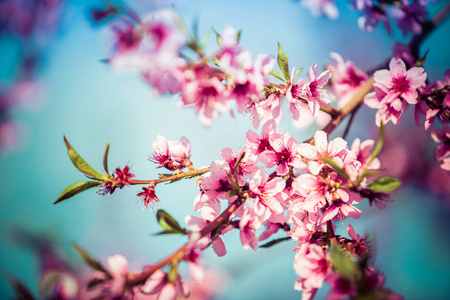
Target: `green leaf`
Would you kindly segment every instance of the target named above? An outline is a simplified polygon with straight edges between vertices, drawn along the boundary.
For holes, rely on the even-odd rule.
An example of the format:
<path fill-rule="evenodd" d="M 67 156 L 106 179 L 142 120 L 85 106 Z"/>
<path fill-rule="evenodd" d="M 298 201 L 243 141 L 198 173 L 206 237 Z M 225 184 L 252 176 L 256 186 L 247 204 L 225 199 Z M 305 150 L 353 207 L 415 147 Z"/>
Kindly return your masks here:
<path fill-rule="evenodd" d="M 108 167 L 108 156 L 109 152 L 110 142 L 108 142 L 106 146 L 103 158 L 103 166 L 106 173 L 109 174 Z"/>
<path fill-rule="evenodd" d="M 184 233 L 185 231 L 179 224 L 170 214 L 163 210 L 158 210 L 157 213 L 157 220 L 160 226 L 167 231 L 175 232 Z"/>
<path fill-rule="evenodd" d="M 368 165 L 376 158 L 381 151 L 383 146 L 385 134 L 385 128 L 383 123 L 381 121 L 380 128 L 378 139 L 373 152 L 367 164 Z"/>
<path fill-rule="evenodd" d="M 303 68 L 301 68 L 297 70 L 294 75 L 294 80 L 303 70 Z"/>
<path fill-rule="evenodd" d="M 280 74 L 274 70 L 271 70 L 269 74 L 270 74 L 283 82 L 287 81 L 280 75 L 282 74 Z"/>
<path fill-rule="evenodd" d="M 73 243 L 74 248 L 75 248 L 83 259 L 89 266 L 95 270 L 105 273 L 109 278 L 109 279 L 113 277 L 109 274 L 109 273 L 98 261 L 91 257 L 91 255 L 85 250 L 79 246 L 75 243 Z"/>
<path fill-rule="evenodd" d="M 334 269 L 339 273 L 348 278 L 348 279 L 352 279 L 356 273 L 356 263 L 352 261 L 352 259 L 343 251 L 339 249 L 335 248 L 333 248 L 331 254 Z"/>
<path fill-rule="evenodd" d="M 288 64 L 288 57 L 287 53 L 284 52 L 280 44 L 278 42 L 278 55 L 277 59 L 278 65 L 285 77 L 286 81 L 289 81 L 290 79 L 289 69 Z"/>
<path fill-rule="evenodd" d="M 72 197 L 79 193 L 91 188 L 102 184 L 101 182 L 93 181 L 81 181 L 83 182 L 78 182 L 71 185 L 65 188 L 61 193 L 57 199 L 53 204 L 56 204 L 62 201 Z"/>
<path fill-rule="evenodd" d="M 401 183 L 402 184 L 400 180 L 394 177 L 389 176 L 385 176 L 377 179 L 368 184 L 368 186 L 371 190 L 379 192 L 391 192 L 395 190 L 400 187 Z"/>
<path fill-rule="evenodd" d="M 68 141 L 64 135 L 64 140 L 67 150 L 69 156 L 72 162 L 76 168 L 90 178 L 102 181 L 108 178 L 105 176 L 99 173 L 95 170 L 88 164 L 85 161 L 75 150 Z"/>
<path fill-rule="evenodd" d="M 166 230 L 153 234 L 155 236 L 159 235 L 174 234 L 187 234 L 187 231 L 184 230 L 180 232 L 179 230 L 174 230 L 176 231 L 170 230 Z"/>
<path fill-rule="evenodd" d="M 347 180 L 349 180 L 349 176 L 344 169 L 340 168 L 331 158 L 328 157 L 325 157 L 321 158 L 321 160 L 330 166 L 338 175 Z"/>
<path fill-rule="evenodd" d="M 272 246 L 277 244 L 286 240 L 290 240 L 292 238 L 288 237 L 283 237 L 285 238 L 281 238 L 273 240 L 267 243 L 260 246 L 258 247 L 263 248 L 268 248 Z"/>

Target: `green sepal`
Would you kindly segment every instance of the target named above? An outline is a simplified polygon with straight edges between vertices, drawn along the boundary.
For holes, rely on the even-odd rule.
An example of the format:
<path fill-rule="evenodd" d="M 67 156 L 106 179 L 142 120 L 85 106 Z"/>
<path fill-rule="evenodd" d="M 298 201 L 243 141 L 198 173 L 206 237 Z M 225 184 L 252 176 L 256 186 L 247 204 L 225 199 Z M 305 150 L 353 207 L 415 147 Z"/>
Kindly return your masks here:
<path fill-rule="evenodd" d="M 427 54 L 428 54 L 430 50 L 427 50 L 424 55 L 415 62 L 414 67 L 421 67 L 425 64 L 427 56 Z"/>
<path fill-rule="evenodd" d="M 168 282 L 174 283 L 178 280 L 179 276 L 178 267 L 177 269 L 177 264 L 174 264 L 172 261 L 172 265 L 170 269 L 167 274 L 167 278 Z"/>
<path fill-rule="evenodd" d="M 56 204 L 62 201 L 72 197 L 84 191 L 93 187 L 98 186 L 102 184 L 102 182 L 94 181 L 81 181 L 83 182 L 78 182 L 71 185 L 65 188 L 61 193 L 57 199 L 53 204 Z"/>
<path fill-rule="evenodd" d="M 333 264 L 333 268 L 335 271 L 349 279 L 351 279 L 355 276 L 356 272 L 356 267 L 357 267 L 356 263 L 352 261 L 351 257 L 348 256 L 345 251 L 336 248 L 332 248 L 331 256 Z"/>
<path fill-rule="evenodd" d="M 402 183 L 400 180 L 394 177 L 389 176 L 385 176 L 377 179 L 368 184 L 368 186 L 371 190 L 379 192 L 391 192 L 399 188 Z"/>
<path fill-rule="evenodd" d="M 186 232 L 185 231 L 179 224 L 170 214 L 163 210 L 158 210 L 156 215 L 157 217 L 158 224 L 166 231 L 182 233 Z"/>
<path fill-rule="evenodd" d="M 234 195 L 238 195 L 237 194 L 236 190 L 228 190 L 226 194 L 231 197 L 236 196 Z"/>
<path fill-rule="evenodd" d="M 108 156 L 109 152 L 110 142 L 108 142 L 106 146 L 103 158 L 103 166 L 106 173 L 109 174 L 108 167 Z"/>
<path fill-rule="evenodd" d="M 277 59 L 278 65 L 285 77 L 286 81 L 289 81 L 290 79 L 289 69 L 288 64 L 288 54 L 284 52 L 280 44 L 278 42 L 278 55 Z"/>
<path fill-rule="evenodd" d="M 211 63 L 215 65 L 216 66 L 220 67 L 219 62 L 219 60 L 215 59 L 211 59 Z"/>
<path fill-rule="evenodd" d="M 340 168 L 331 158 L 327 157 L 325 157 L 321 158 L 322 161 L 330 166 L 338 175 L 347 180 L 349 180 L 349 176 L 344 169 Z"/>
<path fill-rule="evenodd" d="M 88 282 L 87 286 L 87 290 L 93 289 L 95 287 L 99 284 L 101 284 L 107 281 L 108 280 L 96 278 L 94 278 Z"/>
<path fill-rule="evenodd" d="M 112 277 L 106 269 L 85 250 L 79 246 L 75 243 L 73 243 L 73 245 L 74 247 L 83 259 L 89 266 L 95 270 L 105 273 L 108 277 L 108 279 L 111 279 Z"/>
<path fill-rule="evenodd" d="M 157 175 L 160 177 L 158 178 L 163 178 L 175 175 L 172 173 L 161 173 Z"/>
<path fill-rule="evenodd" d="M 72 162 L 77 169 L 83 173 L 89 178 L 98 180 L 103 181 L 107 179 L 107 177 L 99 173 L 88 164 L 86 162 L 75 150 L 68 141 L 64 135 L 64 140 L 67 150 L 69 156 Z"/>
<path fill-rule="evenodd" d="M 281 74 L 280 74 L 276 71 L 274 70 L 272 70 L 268 73 L 270 74 L 283 82 L 287 81 L 283 78 Z"/>
<path fill-rule="evenodd" d="M 239 44 L 242 33 L 242 30 L 239 30 L 237 33 L 237 43 Z"/>
<path fill-rule="evenodd" d="M 258 247 L 263 248 L 268 248 L 277 244 L 284 241 L 292 239 L 289 237 L 285 237 L 283 238 L 279 238 L 271 241 L 267 243 L 260 246 Z"/>

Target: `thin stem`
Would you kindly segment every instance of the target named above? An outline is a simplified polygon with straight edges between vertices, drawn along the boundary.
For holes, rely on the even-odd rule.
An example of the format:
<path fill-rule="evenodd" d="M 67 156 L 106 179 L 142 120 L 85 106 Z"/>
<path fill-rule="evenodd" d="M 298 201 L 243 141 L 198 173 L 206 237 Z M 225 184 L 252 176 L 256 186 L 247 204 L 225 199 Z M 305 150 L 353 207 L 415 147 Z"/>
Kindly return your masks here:
<path fill-rule="evenodd" d="M 361 103 L 360 103 L 351 114 L 350 118 L 347 125 L 343 135 L 342 137 L 344 140 L 346 139 L 349 132 L 351 126 L 358 111 L 361 106 Z"/>
<path fill-rule="evenodd" d="M 339 244 L 337 240 L 336 236 L 334 232 L 333 225 L 331 220 L 328 220 L 327 223 L 327 232 L 330 239 L 334 247 L 339 247 Z"/>
<path fill-rule="evenodd" d="M 421 44 L 430 33 L 443 21 L 447 18 L 450 12 L 450 3 L 449 3 L 443 8 L 433 17 L 431 21 L 426 22 L 422 23 L 422 33 L 413 37 L 410 43 L 410 47 L 411 51 L 415 58 L 419 58 L 419 48 Z"/>
<path fill-rule="evenodd" d="M 210 171 L 210 168 L 203 168 L 205 169 L 196 170 L 188 172 L 181 173 L 176 175 L 169 176 L 157 179 L 151 180 L 130 180 L 130 185 L 145 184 L 151 185 L 151 184 L 155 185 L 164 182 L 181 179 L 186 178 L 191 178 L 193 177 L 202 175 Z"/>
<path fill-rule="evenodd" d="M 132 287 L 139 284 L 143 284 L 152 274 L 166 265 L 170 263 L 174 260 L 181 259 L 184 255 L 192 246 L 192 241 L 189 241 L 173 253 L 167 257 L 155 264 L 140 273 L 131 273 L 127 275 L 126 282 L 126 286 Z M 224 223 L 227 222 L 230 217 L 246 200 L 248 196 L 241 196 L 230 205 L 229 205 L 227 209 L 222 212 L 217 218 L 200 231 L 200 238 L 203 237 L 216 230 Z"/>
<path fill-rule="evenodd" d="M 373 85 L 375 82 L 373 75 L 358 91 L 353 97 L 346 105 L 341 108 L 340 112 L 337 116 L 333 117 L 329 124 L 322 130 L 329 134 L 340 124 L 340 123 L 347 115 L 351 113 L 360 106 L 364 99 L 365 95 L 369 93 L 373 87 Z"/>

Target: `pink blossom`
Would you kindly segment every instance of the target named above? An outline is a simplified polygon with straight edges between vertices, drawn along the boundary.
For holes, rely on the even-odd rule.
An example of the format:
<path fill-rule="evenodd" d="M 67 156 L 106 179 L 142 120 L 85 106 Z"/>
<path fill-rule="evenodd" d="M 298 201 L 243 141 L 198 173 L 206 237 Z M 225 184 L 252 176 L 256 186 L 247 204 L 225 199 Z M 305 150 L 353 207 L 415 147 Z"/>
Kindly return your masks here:
<path fill-rule="evenodd" d="M 310 174 L 303 174 L 294 179 L 292 186 L 294 190 L 299 192 L 299 194 L 305 197 L 302 207 L 305 211 L 318 214 L 321 208 L 325 207 L 327 203 L 326 199 L 327 191 L 327 184 L 323 178 L 321 177 L 314 176 Z"/>
<path fill-rule="evenodd" d="M 304 6 L 309 7 L 313 15 L 318 16 L 324 15 L 325 16 L 331 19 L 335 19 L 339 17 L 339 12 L 337 8 L 334 0 L 302 0 L 301 2 Z"/>
<path fill-rule="evenodd" d="M 364 102 L 370 107 L 379 109 L 377 113 L 376 120 L 378 126 L 382 121 L 386 123 L 391 120 L 396 124 L 399 122 L 404 109 L 410 104 L 416 104 L 418 96 L 417 89 L 425 84 L 427 75 L 422 68 L 414 67 L 406 71 L 406 67 L 403 61 L 393 57 L 390 63 L 390 70 L 380 70 L 374 73 L 374 78 L 376 82 L 374 85 L 375 92 L 367 95 Z M 403 100 L 407 102 L 406 104 Z"/>
<path fill-rule="evenodd" d="M 169 282 L 167 274 L 160 270 L 157 270 L 149 277 L 141 288 L 140 291 L 145 294 L 159 294 L 158 299 L 162 299 L 173 300 L 177 299 L 177 294 L 185 298 L 189 297 L 189 292 L 186 285 L 181 280 L 179 275 L 174 282 Z"/>
<path fill-rule="evenodd" d="M 253 177 L 250 181 L 249 186 L 250 191 L 255 194 L 253 196 L 272 212 L 275 213 L 283 213 L 284 209 L 280 202 L 276 197 L 285 187 L 285 182 L 282 178 L 276 177 L 270 180 L 268 174 L 262 169 L 258 169 L 255 173 Z"/>
<path fill-rule="evenodd" d="M 393 51 L 393 55 L 394 57 L 402 60 L 405 64 L 407 68 L 410 68 L 414 66 L 416 60 L 415 59 L 411 52 L 411 51 L 410 47 L 404 44 L 399 42 L 395 42 L 392 47 Z"/>
<path fill-rule="evenodd" d="M 290 103 L 290 111 L 291 115 L 294 120 L 299 120 L 301 109 L 305 106 L 301 98 L 306 98 L 305 91 L 305 82 L 303 79 L 299 79 L 294 85 L 295 68 L 293 68 L 291 72 L 291 78 L 290 76 L 289 86 L 285 94 L 286 98 Z"/>
<path fill-rule="evenodd" d="M 312 299 L 315 293 L 314 290 L 322 287 L 323 283 L 331 272 L 331 261 L 329 252 L 326 253 L 321 247 L 315 244 L 305 244 L 302 248 L 303 250 L 297 253 L 294 260 L 294 268 L 296 273 L 299 277 L 296 282 L 295 289 L 300 290 L 304 290 L 304 295 L 311 295 L 311 297 L 302 296 L 302 299 Z"/>
<path fill-rule="evenodd" d="M 392 15 L 394 19 L 397 19 L 397 23 L 402 32 L 403 36 L 410 32 L 417 34 L 422 33 L 422 27 L 421 22 L 423 22 L 427 13 L 425 6 L 421 1 L 414 0 L 412 4 L 409 3 L 409 0 L 402 0 L 401 7 L 393 6 L 392 9 Z"/>
<path fill-rule="evenodd" d="M 277 175 L 281 176 L 285 176 L 289 173 L 291 168 L 298 168 L 301 163 L 301 157 L 297 152 L 298 144 L 294 137 L 290 137 L 286 134 L 282 134 L 275 132 L 269 136 L 269 142 L 273 149 L 272 151 L 265 151 L 260 154 L 259 157 L 262 163 L 263 163 L 269 168 L 277 166 L 276 171 Z"/>
<path fill-rule="evenodd" d="M 232 185 L 229 181 L 228 175 L 230 171 L 228 164 L 222 164 L 218 162 L 212 162 L 210 166 L 211 169 L 209 174 L 203 178 L 200 182 L 200 187 L 202 192 L 199 200 L 203 203 L 207 202 L 209 203 L 213 202 L 217 202 L 217 198 L 226 199 L 231 199 L 231 197 L 227 195 L 227 192 L 234 189 Z"/>
<path fill-rule="evenodd" d="M 325 211 L 319 219 L 318 224 L 324 223 L 335 218 L 342 220 L 348 217 L 354 218 L 358 218 L 361 216 L 362 212 L 358 209 L 350 204 L 347 203 L 348 199 L 348 194 L 346 199 L 342 199 L 333 200 L 331 206 L 325 210 Z M 340 191 L 342 190 L 337 190 Z M 341 193 L 344 194 L 346 193 Z"/>
<path fill-rule="evenodd" d="M 249 202 L 249 205 L 245 208 L 241 219 L 239 222 L 240 236 L 241 242 L 244 248 L 247 249 L 251 248 L 256 251 L 258 247 L 258 239 L 256 236 L 255 231 L 260 228 L 262 224 L 256 211 L 256 206 L 253 202 Z"/>
<path fill-rule="evenodd" d="M 327 70 L 318 75 L 318 69 L 317 64 L 313 64 L 310 70 L 308 82 L 304 85 L 303 89 L 307 99 L 308 99 L 308 104 L 311 112 L 313 116 L 316 116 L 317 112 L 319 109 L 319 103 L 329 104 L 330 100 L 328 95 L 325 89 L 323 88 L 331 77 L 331 71 Z"/>
<path fill-rule="evenodd" d="M 441 161 L 448 156 L 450 156 L 450 127 L 449 125 L 444 123 L 442 129 L 438 128 L 431 131 L 431 136 L 435 142 L 441 143 L 435 148 L 434 152 L 435 158 L 437 161 Z"/>
<path fill-rule="evenodd" d="M 294 241 L 299 242 L 300 242 L 300 246 L 301 245 L 309 240 L 311 233 L 307 228 L 303 221 L 298 218 L 294 216 L 292 219 L 294 223 L 295 226 L 292 226 L 289 232 L 287 232 L 287 235 L 291 237 Z"/>
<path fill-rule="evenodd" d="M 181 106 L 194 107 L 198 113 L 201 121 L 204 125 L 209 125 L 212 123 L 212 119 L 216 118 L 220 112 L 229 110 L 229 98 L 225 95 L 226 88 L 219 78 L 212 76 L 211 72 L 214 70 L 207 66 L 199 66 L 191 70 L 187 70 L 185 73 L 186 83 L 181 93 L 180 102 Z"/>
<path fill-rule="evenodd" d="M 308 167 L 310 172 L 315 175 L 318 175 L 320 171 L 321 171 L 325 164 L 320 159 L 326 157 L 336 160 L 340 160 L 339 156 L 346 152 L 347 146 L 347 142 L 339 137 L 333 140 L 329 144 L 328 141 L 327 134 L 323 131 L 316 131 L 314 138 L 315 144 L 314 146 L 308 143 L 303 143 L 298 147 L 298 151 L 301 156 L 309 160 Z"/>
<path fill-rule="evenodd" d="M 222 149 L 220 155 L 223 160 L 228 163 L 228 164 L 233 175 L 234 173 L 235 165 L 238 160 L 244 155 L 240 161 L 238 165 L 238 175 L 240 176 L 244 175 L 248 177 L 252 177 L 252 175 L 258 168 L 256 165 L 255 157 L 251 155 L 251 151 L 250 146 L 246 145 L 239 150 L 236 155 L 233 150 L 229 148 Z"/>
<path fill-rule="evenodd" d="M 339 106 L 345 105 L 355 94 L 360 88 L 367 80 L 367 74 L 363 72 L 355 66 L 353 62 L 349 61 L 344 61 L 340 55 L 336 53 L 330 53 L 330 55 L 333 60 L 333 62 L 326 67 L 331 71 L 332 77 L 330 81 L 331 85 L 330 91 L 338 98 Z"/>
<path fill-rule="evenodd" d="M 264 124 L 261 132 L 261 136 L 251 130 L 248 131 L 246 135 L 247 142 L 251 147 L 253 149 L 253 153 L 258 156 L 265 151 L 273 151 L 273 147 L 270 145 L 269 138 L 271 134 L 277 131 L 276 124 L 274 120 L 269 120 Z"/>
<path fill-rule="evenodd" d="M 157 140 L 152 143 L 153 154 L 151 160 L 152 161 L 159 164 L 158 168 L 164 167 L 169 170 L 173 171 L 177 169 L 182 169 L 191 165 L 190 158 L 190 144 L 188 138 L 182 137 L 179 142 L 177 141 L 168 141 L 165 137 L 158 135 Z"/>
<path fill-rule="evenodd" d="M 194 216 L 190 215 L 186 216 L 185 221 L 189 228 L 195 232 L 199 232 L 205 227 L 212 221 L 213 221 L 216 215 L 209 215 L 207 218 L 201 218 Z M 208 242 L 203 245 L 208 246 L 210 238 L 212 241 L 212 247 L 215 253 L 220 257 L 224 256 L 227 252 L 223 241 L 218 234 L 217 236 L 207 238 Z M 228 227 L 223 229 L 220 233 L 222 235 L 232 229 Z"/>
<path fill-rule="evenodd" d="M 389 35 L 391 31 L 390 26 L 388 22 L 386 17 L 386 13 L 380 8 L 375 6 L 371 0 L 355 0 L 349 4 L 364 15 L 358 18 L 358 24 L 361 30 L 370 31 L 368 32 L 372 31 L 378 24 L 380 20 L 384 23 L 384 26 Z"/>

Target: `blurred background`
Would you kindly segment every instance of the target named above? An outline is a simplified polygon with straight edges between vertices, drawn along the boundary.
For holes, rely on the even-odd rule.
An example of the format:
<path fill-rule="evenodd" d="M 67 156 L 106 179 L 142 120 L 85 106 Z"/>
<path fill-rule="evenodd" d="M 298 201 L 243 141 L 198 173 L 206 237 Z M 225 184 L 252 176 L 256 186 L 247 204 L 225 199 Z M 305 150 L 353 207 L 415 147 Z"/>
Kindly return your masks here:
<path fill-rule="evenodd" d="M 134 72 L 117 72 L 102 61 L 112 54 L 113 37 L 108 26 L 93 25 L 90 19 L 90 9 L 104 5 L 99 1 L 46 1 L 47 15 L 41 20 L 36 20 L 37 10 L 26 16 L 30 3 L 22 0 L 23 6 L 22 16 L 13 16 L 5 1 L 0 1 L 0 23 L 3 29 L 13 21 L 16 30 L 2 30 L 0 37 L 0 86 L 3 92 L 22 84 L 10 93 L 19 93 L 18 103 L 2 114 L 9 124 L 0 131 L 4 135 L 0 168 L 0 299 L 10 299 L 15 296 L 7 278 L 14 277 L 20 280 L 37 296 L 42 256 L 36 256 L 36 249 L 52 245 L 58 254 L 85 282 L 92 274 L 72 247 L 74 241 L 104 263 L 110 254 L 121 254 L 128 258 L 131 271 L 139 271 L 145 265 L 159 260 L 185 243 L 185 236 L 151 236 L 159 230 L 153 210 L 142 211 L 142 202 L 136 195 L 140 187 L 126 188 L 107 196 L 98 195 L 93 188 L 58 205 L 51 205 L 65 187 L 84 178 L 72 165 L 63 142 L 63 134 L 90 165 L 102 169 L 102 157 L 106 142 L 111 141 L 109 168 L 129 166 L 138 179 L 155 179 L 159 173 L 148 159 L 152 152 L 151 144 L 159 134 L 173 141 L 185 136 L 191 141 L 192 161 L 198 166 L 207 166 L 219 157 L 220 150 L 228 146 L 236 150 L 246 143 L 245 134 L 252 127 L 249 115 L 222 115 L 209 127 L 202 126 L 194 110 L 176 107 L 177 96 L 159 96 Z M 434 143 L 428 133 L 414 124 L 411 107 L 398 127 L 388 124 L 386 131 L 386 145 L 381 158 L 387 172 L 406 181 L 383 211 L 361 202 L 362 218 L 351 221 L 358 234 L 371 233 L 375 239 L 376 255 L 373 265 L 386 276 L 386 286 L 408 299 L 443 299 L 448 297 L 450 272 L 449 239 L 450 218 L 449 175 L 441 170 L 433 157 Z M 333 20 L 315 16 L 297 1 L 205 1 L 201 0 L 168 2 L 136 0 L 127 3 L 141 16 L 157 8 L 172 5 L 188 26 L 198 19 L 201 36 L 213 27 L 219 33 L 227 24 L 242 30 L 241 45 L 255 56 L 259 53 L 276 55 L 278 41 L 289 54 L 290 65 L 307 69 L 317 61 L 321 70 L 330 61 L 329 52 L 336 52 L 363 70 L 371 69 L 390 56 L 393 41 L 407 41 L 396 28 L 391 36 L 380 26 L 370 33 L 362 31 L 357 26 L 358 13 L 348 8 L 347 1 L 338 1 L 339 19 Z M 267 249 L 243 250 L 237 230 L 223 237 L 229 254 L 219 259 L 212 250 L 206 250 L 201 260 L 208 272 L 215 299 L 298 299 L 302 294 L 292 288 L 296 277 L 293 264 L 295 242 L 286 242 Z M 193 213 L 193 201 L 198 191 L 190 180 L 157 187 L 158 209 L 165 209 L 184 225 L 184 216 Z M 450 23 L 448 18 L 423 44 L 421 51 L 430 50 L 425 66 L 430 81 L 442 79 L 450 64 L 450 46 L 448 38 Z M 374 124 L 375 109 L 363 108 L 358 114 L 349 135 L 349 144 L 357 137 L 376 139 L 378 132 Z M 318 126 L 300 130 L 293 127 L 286 106 L 285 117 L 279 127 L 301 141 L 312 136 Z M 441 1 L 429 5 L 431 16 L 449 1 Z M 348 221 L 337 225 L 339 234 L 345 235 Z M 216 50 L 215 37 L 211 37 L 209 49 Z M 327 287 L 319 291 L 318 299 L 325 298 Z M 340 136 L 344 130 L 342 125 L 332 136 Z"/>

